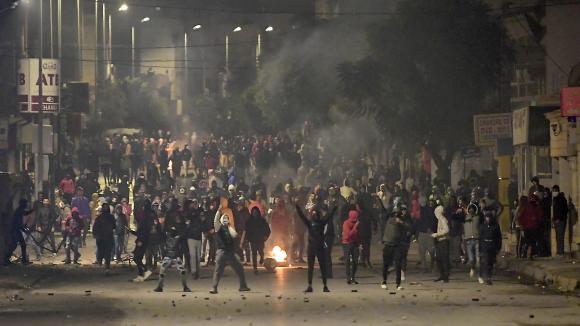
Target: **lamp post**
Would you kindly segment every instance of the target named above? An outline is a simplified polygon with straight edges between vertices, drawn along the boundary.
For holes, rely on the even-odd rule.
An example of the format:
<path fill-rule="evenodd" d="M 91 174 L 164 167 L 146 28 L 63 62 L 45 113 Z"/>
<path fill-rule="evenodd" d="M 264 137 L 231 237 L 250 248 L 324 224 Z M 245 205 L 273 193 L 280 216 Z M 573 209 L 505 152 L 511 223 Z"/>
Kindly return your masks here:
<path fill-rule="evenodd" d="M 44 168 L 43 145 L 43 94 L 42 71 L 43 43 L 43 0 L 39 0 L 39 48 L 38 59 L 39 63 L 38 68 L 38 77 L 40 82 L 38 82 L 38 104 L 39 102 L 37 121 L 37 153 L 35 163 L 36 170 L 35 173 L 35 189 L 37 194 L 43 190 L 43 172 Z"/>

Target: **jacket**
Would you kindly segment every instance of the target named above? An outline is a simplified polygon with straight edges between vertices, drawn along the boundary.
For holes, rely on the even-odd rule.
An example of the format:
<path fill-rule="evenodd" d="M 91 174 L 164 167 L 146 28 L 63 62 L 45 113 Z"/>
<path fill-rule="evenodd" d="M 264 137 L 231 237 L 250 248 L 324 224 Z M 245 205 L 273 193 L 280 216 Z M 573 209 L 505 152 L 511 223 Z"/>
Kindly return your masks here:
<path fill-rule="evenodd" d="M 432 235 L 436 240 L 440 241 L 448 239 L 449 235 L 449 226 L 448 221 L 444 214 L 444 207 L 440 205 L 436 207 L 434 212 L 437 219 L 437 232 L 432 234 Z"/>
<path fill-rule="evenodd" d="M 434 232 L 437 228 L 437 219 L 435 216 L 433 207 L 426 206 L 421 208 L 421 216 L 416 226 L 418 232 L 423 233 L 430 233 Z"/>
<path fill-rule="evenodd" d="M 252 243 L 261 243 L 265 242 L 270 235 L 271 231 L 269 226 L 266 220 L 259 214 L 259 209 L 255 207 L 246 223 L 245 232 L 245 239 Z"/>
<path fill-rule="evenodd" d="M 342 244 L 348 245 L 349 244 L 359 244 L 360 242 L 358 231 L 358 221 L 359 213 L 355 210 L 350 210 L 348 219 L 343 223 L 342 230 Z"/>
<path fill-rule="evenodd" d="M 216 245 L 217 249 L 220 249 L 229 252 L 233 252 L 237 249 L 235 239 L 238 235 L 235 229 L 233 228 L 230 219 L 230 223 L 227 227 L 221 223 L 221 216 L 219 211 L 217 211 L 214 220 L 214 228 L 216 231 Z"/>
<path fill-rule="evenodd" d="M 84 227 L 84 222 L 80 216 L 76 218 L 72 216 L 74 211 L 78 213 L 78 209 L 74 208 L 73 208 L 70 215 L 67 216 L 65 222 L 65 231 L 67 234 L 67 236 L 74 237 L 79 237 Z"/>
<path fill-rule="evenodd" d="M 568 212 L 568 204 L 566 199 L 563 193 L 559 192 L 557 196 L 553 198 L 553 221 L 556 222 L 564 222 L 564 224 L 567 220 Z"/>
<path fill-rule="evenodd" d="M 393 215 L 387 221 L 385 226 L 382 240 L 383 244 L 392 246 L 396 246 L 402 244 L 406 239 L 406 234 L 410 227 L 403 219 Z"/>
<path fill-rule="evenodd" d="M 465 240 L 474 239 L 478 239 L 479 237 L 480 216 L 478 214 L 472 215 L 468 214 L 465 219 L 464 226 L 463 224 L 464 235 L 463 235 Z"/>
<path fill-rule="evenodd" d="M 484 223 L 480 225 L 479 230 L 480 235 L 479 240 L 480 251 L 485 252 L 492 251 L 495 255 L 500 251 L 502 244 L 502 236 L 500 228 L 497 222 L 496 223 L 494 218 L 489 224 L 484 222 Z"/>
<path fill-rule="evenodd" d="M 93 231 L 93 235 L 95 239 L 114 239 L 114 233 L 116 226 L 116 222 L 114 216 L 109 212 L 102 212 L 96 219 L 94 223 L 92 231 Z"/>
<path fill-rule="evenodd" d="M 202 233 L 206 231 L 204 227 L 204 224 L 201 219 L 201 209 L 190 209 L 187 214 L 186 219 L 185 236 L 187 239 L 202 240 Z"/>

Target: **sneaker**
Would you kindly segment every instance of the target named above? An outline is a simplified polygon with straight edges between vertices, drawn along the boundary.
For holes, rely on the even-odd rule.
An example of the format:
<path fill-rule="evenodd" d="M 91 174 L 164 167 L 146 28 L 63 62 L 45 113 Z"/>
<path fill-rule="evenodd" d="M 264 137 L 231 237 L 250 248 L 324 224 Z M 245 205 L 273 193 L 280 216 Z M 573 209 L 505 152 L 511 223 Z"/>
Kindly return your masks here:
<path fill-rule="evenodd" d="M 387 282 L 386 281 L 382 281 L 381 286 L 382 289 L 387 289 Z"/>
<path fill-rule="evenodd" d="M 324 286 L 323 291 L 324 292 L 328 293 L 329 292 L 330 292 L 329 288 L 326 286 Z"/>
<path fill-rule="evenodd" d="M 247 292 L 251 290 L 251 289 L 246 286 L 242 286 L 244 287 L 239 288 L 239 292 Z"/>
<path fill-rule="evenodd" d="M 396 291 L 400 291 L 404 289 L 405 288 L 401 285 L 398 285 L 396 289 L 398 290 Z"/>
<path fill-rule="evenodd" d="M 348 279 L 346 282 L 348 283 L 346 284 L 350 284 L 348 285 L 352 284 L 352 280 Z"/>
<path fill-rule="evenodd" d="M 132 280 L 132 282 L 139 283 L 144 281 L 144 280 L 143 276 L 138 276 Z"/>
<path fill-rule="evenodd" d="M 77 261 L 72 262 L 76 265 L 80 265 L 82 264 L 78 261 Z"/>
<path fill-rule="evenodd" d="M 147 280 L 152 274 L 152 272 L 148 270 L 146 272 L 145 270 L 143 277 L 143 281 Z"/>
<path fill-rule="evenodd" d="M 478 280 L 479 284 L 484 284 L 485 283 L 483 278 L 482 277 L 478 277 Z"/>
<path fill-rule="evenodd" d="M 156 288 L 152 291 L 157 292 L 163 292 L 163 288 L 159 287 Z"/>
<path fill-rule="evenodd" d="M 218 292 L 217 288 L 214 288 L 208 292 L 211 294 L 217 294 Z"/>
<path fill-rule="evenodd" d="M 66 266 L 67 265 L 71 264 L 71 261 L 70 260 L 66 260 L 63 262 Z"/>
<path fill-rule="evenodd" d="M 358 284 L 359 284 L 354 278 L 351 280 L 351 284 L 357 285 Z"/>
<path fill-rule="evenodd" d="M 312 293 L 313 291 L 312 287 L 310 286 L 308 286 L 305 290 L 304 292 L 307 293 Z"/>
<path fill-rule="evenodd" d="M 475 271 L 472 267 L 470 270 L 469 277 L 472 278 L 475 276 Z"/>
<path fill-rule="evenodd" d="M 192 292 L 190 288 L 186 286 L 186 287 L 183 288 L 183 292 Z"/>
<path fill-rule="evenodd" d="M 487 280 L 485 282 L 486 285 L 492 285 L 492 283 L 491 279 Z"/>
<path fill-rule="evenodd" d="M 404 281 L 405 281 L 405 272 L 403 271 L 401 271 L 401 280 Z"/>

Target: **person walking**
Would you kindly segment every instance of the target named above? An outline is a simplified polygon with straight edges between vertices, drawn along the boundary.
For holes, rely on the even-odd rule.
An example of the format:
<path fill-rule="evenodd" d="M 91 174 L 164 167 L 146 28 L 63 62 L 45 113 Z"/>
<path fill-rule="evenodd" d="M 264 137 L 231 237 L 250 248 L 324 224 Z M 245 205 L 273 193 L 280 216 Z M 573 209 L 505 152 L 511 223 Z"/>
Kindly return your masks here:
<path fill-rule="evenodd" d="M 262 216 L 258 207 L 253 207 L 249 219 L 247 220 L 245 229 L 242 235 L 242 242 L 247 241 L 250 245 L 252 265 L 255 274 L 259 273 L 258 272 L 257 266 L 258 262 L 258 253 L 260 256 L 259 264 L 262 265 L 264 260 L 264 251 L 265 243 L 270 236 L 271 232 L 270 228 L 266 220 Z"/>
<path fill-rule="evenodd" d="M 202 233 L 205 231 L 201 217 L 201 210 L 196 199 L 193 199 L 189 204 L 185 218 L 185 235 L 189 251 L 190 261 L 190 267 L 193 278 L 195 280 L 199 279 L 201 270 L 200 267 L 202 243 Z"/>
<path fill-rule="evenodd" d="M 97 262 L 100 266 L 104 259 L 105 265 L 107 272 L 110 268 L 110 263 L 114 246 L 114 238 L 116 223 L 114 216 L 111 214 L 109 204 L 105 203 L 101 205 L 101 211 L 95 220 L 93 227 L 93 236 L 96 240 L 97 250 Z"/>
<path fill-rule="evenodd" d="M 469 204 L 467 208 L 467 213 L 465 217 L 465 221 L 463 225 L 463 231 L 464 243 L 466 251 L 467 260 L 466 264 L 469 266 L 470 270 L 469 276 L 472 278 L 476 275 L 476 272 L 479 265 L 479 233 L 480 219 L 477 205 Z M 480 279 L 481 274 L 477 273 Z"/>
<path fill-rule="evenodd" d="M 347 284 L 358 284 L 355 277 L 358 264 L 360 239 L 358 234 L 359 220 L 358 222 L 359 213 L 355 210 L 351 210 L 348 214 L 348 219 L 343 223 L 342 230 L 342 243 L 346 273 Z"/>
<path fill-rule="evenodd" d="M 132 282 L 143 282 L 151 276 L 152 272 L 145 267 L 143 260 L 149 244 L 150 233 L 152 228 L 155 227 L 160 228 L 154 222 L 156 215 L 152 207 L 151 201 L 148 198 L 143 201 L 142 212 L 142 217 L 138 222 L 136 231 L 131 231 L 136 237 L 133 255 L 133 260 L 137 266 L 138 272 L 138 276 Z"/>
<path fill-rule="evenodd" d="M 71 264 L 71 250 L 74 254 L 73 259 L 73 264 L 80 265 L 79 259 L 81 255 L 79 252 L 80 243 L 81 239 L 82 231 L 84 229 L 83 220 L 80 216 L 77 208 L 76 207 L 71 210 L 71 214 L 66 217 L 64 224 L 64 228 L 65 248 L 66 258 L 64 262 L 66 264 Z"/>
<path fill-rule="evenodd" d="M 402 219 L 402 213 L 396 210 L 386 222 L 382 240 L 383 246 L 383 280 L 380 287 L 387 290 L 387 281 L 389 269 L 394 262 L 395 266 L 396 278 L 396 290 L 402 290 L 403 288 L 401 284 L 404 244 L 406 233 L 410 229 L 410 225 Z"/>
<path fill-rule="evenodd" d="M 125 245 L 126 231 L 128 227 L 128 220 L 126 216 L 123 212 L 123 206 L 119 204 L 115 208 L 114 218 L 115 220 L 114 245 L 114 258 L 118 264 L 119 263 L 122 262 L 122 255 L 125 251 Z"/>
<path fill-rule="evenodd" d="M 492 274 L 497 255 L 501 248 L 502 242 L 502 236 L 500 227 L 495 218 L 493 213 L 489 211 L 485 213 L 485 218 L 484 223 L 480 225 L 479 230 L 480 262 L 481 260 L 481 273 L 480 284 L 483 279 L 487 285 L 492 285 Z"/>

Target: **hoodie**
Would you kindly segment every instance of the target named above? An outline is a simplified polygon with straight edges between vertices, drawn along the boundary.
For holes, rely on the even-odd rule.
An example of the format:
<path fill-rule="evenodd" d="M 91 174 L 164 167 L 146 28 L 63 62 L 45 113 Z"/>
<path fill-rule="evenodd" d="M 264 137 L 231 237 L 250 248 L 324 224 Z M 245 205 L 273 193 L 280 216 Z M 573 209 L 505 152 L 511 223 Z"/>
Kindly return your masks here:
<path fill-rule="evenodd" d="M 434 212 L 437 219 L 437 232 L 432 234 L 432 237 L 436 238 L 436 240 L 440 241 L 448 239 L 449 233 L 449 226 L 448 221 L 444 214 L 444 206 L 440 205 L 436 207 Z"/>
<path fill-rule="evenodd" d="M 348 245 L 349 244 L 359 244 L 358 223 L 359 212 L 355 210 L 351 210 L 348 214 L 348 219 L 343 223 L 342 238 L 342 244 Z"/>

